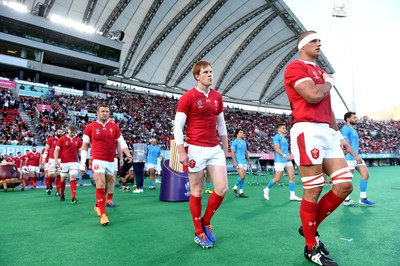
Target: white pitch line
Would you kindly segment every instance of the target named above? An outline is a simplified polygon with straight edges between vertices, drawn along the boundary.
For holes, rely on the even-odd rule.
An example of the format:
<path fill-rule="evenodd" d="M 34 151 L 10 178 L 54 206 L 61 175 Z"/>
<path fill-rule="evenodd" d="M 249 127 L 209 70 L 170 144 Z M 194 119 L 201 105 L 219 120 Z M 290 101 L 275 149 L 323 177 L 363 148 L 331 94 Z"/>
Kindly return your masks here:
<path fill-rule="evenodd" d="M 351 238 L 349 239 L 345 238 L 339 238 L 342 240 L 349 241 L 347 242 L 351 242 L 355 239 Z"/>

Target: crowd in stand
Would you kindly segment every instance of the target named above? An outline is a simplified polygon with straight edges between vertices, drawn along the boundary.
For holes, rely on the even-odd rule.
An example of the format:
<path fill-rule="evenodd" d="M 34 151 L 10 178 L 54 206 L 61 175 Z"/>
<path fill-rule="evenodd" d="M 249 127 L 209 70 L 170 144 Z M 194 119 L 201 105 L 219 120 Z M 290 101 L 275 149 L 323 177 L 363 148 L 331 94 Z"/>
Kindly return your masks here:
<path fill-rule="evenodd" d="M 0 126 L 1 144 L 8 145 L 31 145 L 37 143 L 37 141 L 33 133 L 29 131 L 29 128 L 21 118 L 19 114 L 18 110 L 20 103 L 19 99 L 13 95 L 9 89 L 0 89 L 0 107 L 1 111 L 0 116 Z"/>
<path fill-rule="evenodd" d="M 43 99 L 28 97 L 21 97 L 20 102 L 27 113 L 31 115 L 33 123 L 43 142 L 54 133 L 57 127 L 66 127 L 70 124 L 76 124 L 82 132 L 86 125 L 91 122 L 87 117 L 71 117 L 67 115 L 69 111 L 79 111 L 84 110 L 89 113 L 95 113 L 98 104 L 105 103 L 109 105 L 113 113 L 123 114 L 123 118 L 116 119 L 127 142 L 132 143 L 139 137 L 142 142 L 148 143 L 151 138 L 156 138 L 160 148 L 168 150 L 172 133 L 173 121 L 176 109 L 177 99 L 168 97 L 137 94 L 129 94 L 117 92 L 107 94 L 106 98 L 87 96 L 83 97 L 71 95 L 56 96 L 51 99 Z M 245 130 L 249 152 L 273 152 L 271 139 L 276 133 L 275 125 L 284 122 L 289 129 L 292 123 L 290 115 L 268 114 L 227 107 L 224 112 L 230 140 L 235 139 L 233 133 L 238 127 Z M 394 153 L 400 142 L 400 121 L 376 121 L 359 119 L 356 128 L 360 136 L 360 153 Z M 30 135 L 31 133 L 22 133 L 27 131 L 26 127 L 19 118 L 12 126 L 18 128 L 21 134 Z M 40 112 L 36 111 L 36 104 L 50 105 L 52 110 Z M 27 144 L 24 138 L 19 137 L 19 145 Z M 255 128 L 266 134 L 255 134 Z M 339 122 L 339 127 L 343 126 L 344 122 Z M 4 134 L 4 123 L 2 129 L 2 137 Z M 3 92 L 2 98 L 6 97 Z"/>
<path fill-rule="evenodd" d="M 400 121 L 384 121 L 362 120 L 360 119 L 357 123 L 355 127 L 359 135 L 360 147 L 360 153 L 394 153 L 399 145 L 400 141 Z M 343 126 L 344 122 L 343 123 L 339 123 L 339 127 Z"/>

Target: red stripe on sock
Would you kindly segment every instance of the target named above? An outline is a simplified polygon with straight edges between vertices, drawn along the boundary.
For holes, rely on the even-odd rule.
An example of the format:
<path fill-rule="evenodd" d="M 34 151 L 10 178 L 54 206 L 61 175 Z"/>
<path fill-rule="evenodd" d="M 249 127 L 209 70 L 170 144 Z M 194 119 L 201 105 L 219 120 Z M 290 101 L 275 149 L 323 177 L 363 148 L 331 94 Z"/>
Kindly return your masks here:
<path fill-rule="evenodd" d="M 48 177 L 49 179 L 49 187 L 52 188 L 53 188 L 53 182 L 54 178 L 52 177 Z"/>
<path fill-rule="evenodd" d="M 56 192 L 59 192 L 61 185 L 61 177 L 58 175 L 56 178 Z"/>
<path fill-rule="evenodd" d="M 50 184 L 49 177 L 45 177 L 45 180 L 46 188 L 49 188 L 50 186 Z"/>
<path fill-rule="evenodd" d="M 106 212 L 106 189 L 104 188 L 96 188 L 96 204 L 97 206 L 100 210 L 100 215 L 105 214 Z"/>
<path fill-rule="evenodd" d="M 328 216 L 342 203 L 344 199 L 341 198 L 334 194 L 332 190 L 331 190 L 323 196 L 318 203 L 318 207 L 316 223 L 316 230 L 318 227 L 324 219 Z"/>
<path fill-rule="evenodd" d="M 220 206 L 221 205 L 224 198 L 223 196 L 220 196 L 214 192 L 211 195 L 209 198 L 207 207 L 205 213 L 203 217 L 203 221 L 205 225 L 209 225 L 212 217 Z"/>
<path fill-rule="evenodd" d="M 196 235 L 197 235 L 203 232 L 202 226 L 201 223 L 202 201 L 201 203 L 202 198 L 200 197 L 196 197 L 192 195 L 190 195 L 189 200 L 189 206 L 192 217 L 192 220 L 193 222 Z"/>
<path fill-rule="evenodd" d="M 65 192 L 66 182 L 62 182 L 61 180 L 60 184 L 61 194 L 63 197 L 65 194 Z"/>
<path fill-rule="evenodd" d="M 301 203 L 300 210 L 300 216 L 302 224 L 303 231 L 306 244 L 309 250 L 311 250 L 313 246 L 317 245 L 316 238 L 315 240 L 316 224 L 316 220 L 318 207 L 317 203 L 310 202 L 303 199 Z"/>
<path fill-rule="evenodd" d="M 76 197 L 76 190 L 77 184 L 76 180 L 72 180 L 71 182 L 70 180 L 70 185 L 71 197 L 74 198 Z"/>

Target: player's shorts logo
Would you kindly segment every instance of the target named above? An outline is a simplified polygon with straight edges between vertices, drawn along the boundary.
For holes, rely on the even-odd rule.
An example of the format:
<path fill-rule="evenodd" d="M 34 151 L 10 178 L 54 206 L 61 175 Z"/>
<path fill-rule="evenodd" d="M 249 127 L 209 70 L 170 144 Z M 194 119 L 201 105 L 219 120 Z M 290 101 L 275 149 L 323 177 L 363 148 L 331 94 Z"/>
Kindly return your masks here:
<path fill-rule="evenodd" d="M 319 149 L 315 148 L 314 147 L 311 151 L 312 158 L 314 159 L 318 159 L 320 154 L 320 153 Z"/>
<path fill-rule="evenodd" d="M 93 169 L 96 170 L 100 169 L 99 168 L 99 165 L 97 164 L 95 164 Z"/>
<path fill-rule="evenodd" d="M 190 168 L 194 168 L 196 164 L 196 161 L 192 159 L 190 160 L 189 161 L 189 166 Z"/>

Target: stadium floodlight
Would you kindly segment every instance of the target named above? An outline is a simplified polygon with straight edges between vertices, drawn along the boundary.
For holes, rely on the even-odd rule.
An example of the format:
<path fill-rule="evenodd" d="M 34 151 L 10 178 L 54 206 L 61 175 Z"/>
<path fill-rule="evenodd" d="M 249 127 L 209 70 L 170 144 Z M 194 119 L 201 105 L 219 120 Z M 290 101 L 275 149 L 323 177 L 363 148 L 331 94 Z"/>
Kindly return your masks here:
<path fill-rule="evenodd" d="M 96 31 L 93 27 L 83 24 L 79 22 L 76 22 L 70 19 L 63 18 L 57 15 L 51 15 L 49 19 L 53 22 L 55 23 L 65 25 L 63 26 L 68 27 L 76 29 L 76 30 L 92 34 L 94 34 Z"/>
<path fill-rule="evenodd" d="M 28 11 L 28 9 L 24 5 L 14 2 L 2 1 L 2 5 L 5 6 L 6 6 L 15 10 L 16 11 L 23 13 L 27 13 Z"/>
<path fill-rule="evenodd" d="M 112 40 L 115 40 L 122 41 L 124 37 L 125 33 L 123 31 L 119 30 L 115 31 L 110 32 L 110 37 L 108 37 Z"/>
<path fill-rule="evenodd" d="M 117 40 L 121 42 L 124 38 L 125 34 L 122 30 L 117 30 L 104 33 L 106 32 L 97 31 L 96 34 L 104 36 L 112 40 Z"/>
<path fill-rule="evenodd" d="M 47 5 L 42 3 L 38 2 L 31 11 L 31 14 L 34 15 L 42 17 L 45 17 L 45 13 L 47 9 Z"/>
<path fill-rule="evenodd" d="M 342 18 L 347 17 L 347 13 L 346 2 L 345 4 L 344 0 L 337 0 L 339 1 L 335 1 L 334 4 L 332 16 Z"/>

